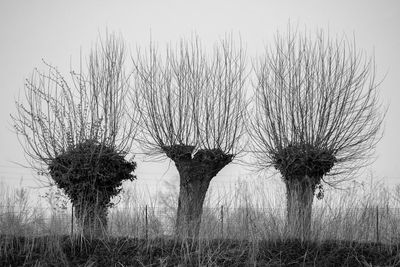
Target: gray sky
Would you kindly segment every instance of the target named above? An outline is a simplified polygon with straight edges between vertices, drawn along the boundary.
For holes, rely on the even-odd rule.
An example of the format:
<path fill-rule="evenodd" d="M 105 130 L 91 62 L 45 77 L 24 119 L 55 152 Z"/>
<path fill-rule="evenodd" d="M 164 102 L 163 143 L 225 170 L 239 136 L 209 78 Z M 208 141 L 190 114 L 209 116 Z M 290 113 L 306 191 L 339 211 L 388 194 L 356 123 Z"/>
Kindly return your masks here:
<path fill-rule="evenodd" d="M 42 68 L 41 58 L 67 72 L 71 62 L 79 63 L 79 53 L 86 55 L 99 35 L 104 33 L 106 29 L 122 34 L 128 46 L 134 49 L 136 45 L 144 45 L 148 43 L 150 34 L 161 45 L 167 42 L 175 42 L 182 38 L 196 32 L 205 44 L 210 44 L 227 33 L 240 34 L 250 56 L 263 52 L 264 45 L 269 43 L 277 30 L 285 31 L 289 21 L 293 24 L 313 31 L 319 27 L 330 30 L 331 35 L 354 35 L 359 49 L 363 49 L 369 53 L 374 52 L 378 69 L 378 80 L 387 75 L 380 88 L 382 100 L 390 106 L 386 119 L 384 136 L 379 144 L 376 152 L 377 160 L 370 168 L 376 178 L 385 178 L 389 184 L 400 183 L 400 165 L 398 154 L 400 150 L 400 106 L 398 102 L 400 98 L 400 2 L 395 0 L 377 1 L 364 0 L 350 1 L 259 1 L 252 0 L 242 1 L 203 1 L 156 1 L 152 0 L 140 1 L 71 1 L 49 0 L 24 1 L 19 0 L 0 0 L 0 124 L 0 180 L 10 184 L 18 184 L 20 176 L 24 176 L 23 185 L 34 184 L 29 170 L 18 167 L 13 161 L 24 163 L 23 153 L 11 125 L 9 114 L 15 111 L 14 100 L 23 88 L 24 79 L 29 76 L 34 67 Z M 168 162 L 147 164 L 138 163 L 140 167 L 138 173 L 139 179 L 150 184 L 166 177 L 177 176 L 173 163 L 168 169 Z M 246 171 L 237 166 L 226 167 L 214 180 L 223 184 L 233 177 L 242 176 Z"/>

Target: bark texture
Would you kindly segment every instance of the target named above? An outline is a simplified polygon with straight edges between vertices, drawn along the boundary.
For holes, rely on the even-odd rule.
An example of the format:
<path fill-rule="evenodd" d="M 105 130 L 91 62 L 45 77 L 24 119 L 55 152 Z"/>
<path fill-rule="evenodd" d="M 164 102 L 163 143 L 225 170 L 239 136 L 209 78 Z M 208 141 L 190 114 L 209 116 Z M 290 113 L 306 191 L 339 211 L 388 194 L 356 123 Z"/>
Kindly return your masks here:
<path fill-rule="evenodd" d="M 181 177 L 181 183 L 179 195 L 178 204 L 176 227 L 176 233 L 177 237 L 182 238 L 198 238 L 200 230 L 201 218 L 203 211 L 203 205 L 204 201 L 209 185 L 211 179 L 208 178 L 203 180 L 199 179 L 193 179 L 189 182 L 183 182 L 188 179 L 188 176 Z"/>
<path fill-rule="evenodd" d="M 298 239 L 303 241 L 309 239 L 311 234 L 312 208 L 313 201 L 316 185 L 320 179 L 311 178 L 307 175 L 299 179 L 300 178 L 292 179 L 286 179 L 285 182 L 286 186 L 287 208 L 287 233 L 289 238 L 294 239 Z"/>
<path fill-rule="evenodd" d="M 164 149 L 169 157 L 174 161 L 180 176 L 180 186 L 176 225 L 176 236 L 179 238 L 190 238 L 195 239 L 199 237 L 201 218 L 203 210 L 203 205 L 208 188 L 211 181 L 223 167 L 232 161 L 232 155 L 228 155 L 217 149 L 212 149 L 199 150 L 192 156 L 194 147 L 190 146 L 173 146 Z"/>

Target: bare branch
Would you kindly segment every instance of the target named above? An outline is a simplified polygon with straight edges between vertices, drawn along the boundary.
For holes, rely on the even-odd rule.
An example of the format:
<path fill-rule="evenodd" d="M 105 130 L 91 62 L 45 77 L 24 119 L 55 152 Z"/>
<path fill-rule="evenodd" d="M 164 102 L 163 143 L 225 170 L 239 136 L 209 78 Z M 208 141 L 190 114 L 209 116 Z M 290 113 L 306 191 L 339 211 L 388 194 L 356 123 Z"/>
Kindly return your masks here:
<path fill-rule="evenodd" d="M 134 97 L 136 106 L 141 111 L 143 134 L 141 140 L 144 148 L 150 155 L 158 155 L 166 153 L 163 148 L 175 145 L 195 146 L 195 152 L 199 149 L 219 149 L 227 154 L 237 155 L 241 151 L 240 140 L 244 132 L 243 120 L 246 109 L 246 102 L 244 93 L 245 71 L 245 56 L 241 47 L 237 48 L 233 45 L 233 40 L 227 38 L 214 47 L 213 55 L 209 56 L 205 53 L 197 37 L 189 41 L 182 40 L 177 50 L 168 46 L 164 58 L 158 51 L 154 44 L 151 44 L 146 57 L 138 53 L 134 60 L 136 80 Z"/>
<path fill-rule="evenodd" d="M 88 140 L 95 140 L 108 147 L 112 147 L 119 151 L 129 152 L 136 133 L 136 120 L 131 118 L 137 118 L 134 110 L 128 110 L 126 99 L 130 76 L 126 74 L 124 68 L 125 48 L 122 40 L 113 35 L 107 35 L 105 39 L 93 49 L 88 59 L 87 70 L 80 69 L 78 73 L 72 69 L 68 80 L 59 72 L 57 68 L 45 62 L 46 72 L 35 69 L 31 77 L 26 80 L 24 91 L 26 98 L 16 101 L 17 112 L 11 116 L 21 144 L 25 151 L 32 167 L 41 173 L 47 173 L 47 167 L 56 157 L 62 154 L 69 148 Z"/>
<path fill-rule="evenodd" d="M 255 64 L 254 69 L 256 74 L 255 95 L 255 100 L 249 132 L 253 142 L 252 150 L 256 159 L 256 164 L 263 169 L 271 167 L 276 167 L 275 156 L 290 146 L 303 144 L 321 151 L 329 151 L 336 159 L 334 167 L 328 174 L 332 176 L 339 174 L 351 173 L 371 162 L 373 150 L 381 136 L 381 127 L 384 117 L 379 100 L 375 78 L 375 67 L 373 58 L 368 59 L 363 53 L 357 52 L 355 43 L 344 38 L 340 40 L 332 40 L 321 31 L 317 35 L 314 41 L 305 34 L 290 33 L 285 37 L 278 35 L 275 42 L 275 46 L 267 49 L 265 56 Z M 340 177 L 336 176 L 336 180 L 332 178 L 328 182 L 338 181 Z"/>

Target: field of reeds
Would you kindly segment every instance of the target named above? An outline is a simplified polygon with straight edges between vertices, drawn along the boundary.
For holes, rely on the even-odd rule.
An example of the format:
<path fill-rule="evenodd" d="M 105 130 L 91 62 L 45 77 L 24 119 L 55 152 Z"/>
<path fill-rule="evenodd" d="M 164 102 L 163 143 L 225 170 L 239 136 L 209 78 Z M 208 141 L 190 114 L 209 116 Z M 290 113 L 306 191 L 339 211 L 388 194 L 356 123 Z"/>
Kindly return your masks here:
<path fill-rule="evenodd" d="M 35 200 L 35 192 L 25 188 L 12 188 L 2 184 L 0 188 L 0 266 L 400 266 L 400 186 L 388 188 L 383 183 L 357 184 L 348 184 L 346 189 L 326 190 L 323 200 L 314 199 L 312 230 L 312 236 L 310 241 L 288 240 L 285 231 L 285 201 L 284 188 L 271 188 L 271 182 L 264 179 L 250 179 L 239 181 L 220 190 L 212 189 L 208 194 L 205 203 L 199 240 L 175 240 L 173 234 L 175 218 L 177 190 L 173 187 L 148 197 L 141 195 L 142 189 L 135 187 L 135 183 L 125 189 L 110 210 L 109 215 L 108 234 L 102 239 L 87 239 L 82 236 L 71 213 L 71 206 L 58 190 L 52 190 L 40 201 Z"/>

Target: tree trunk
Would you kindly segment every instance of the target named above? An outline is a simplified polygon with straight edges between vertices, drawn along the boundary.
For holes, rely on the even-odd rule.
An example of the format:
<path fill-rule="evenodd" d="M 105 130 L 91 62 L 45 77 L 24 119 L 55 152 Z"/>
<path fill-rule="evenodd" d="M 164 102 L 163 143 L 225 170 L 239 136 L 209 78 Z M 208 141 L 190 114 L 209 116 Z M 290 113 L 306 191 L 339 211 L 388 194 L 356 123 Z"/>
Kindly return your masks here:
<path fill-rule="evenodd" d="M 83 236 L 90 238 L 103 238 L 107 230 L 107 208 L 96 204 L 85 204 L 83 205 L 74 205 L 75 215 L 77 222 L 79 228 Z"/>
<path fill-rule="evenodd" d="M 204 200 L 210 183 L 212 178 L 216 176 L 219 171 L 232 161 L 233 155 L 229 154 L 225 154 L 221 149 L 200 149 L 193 155 L 195 146 L 181 145 L 163 146 L 162 148 L 168 157 L 174 161 L 180 176 L 180 190 L 179 194 L 177 215 L 176 222 L 176 237 L 183 239 L 190 238 L 195 239 L 199 237 L 200 226 Z"/>
<path fill-rule="evenodd" d="M 184 176 L 180 176 L 180 188 L 178 204 L 176 227 L 176 233 L 178 238 L 190 238 L 195 239 L 199 237 L 201 218 L 203 210 L 203 205 L 204 201 L 211 179 L 190 179 L 190 177 Z"/>
<path fill-rule="evenodd" d="M 288 237 L 294 239 L 306 240 L 310 239 L 311 231 L 312 205 L 314 196 L 315 186 L 312 181 L 314 180 L 309 178 L 311 177 L 306 176 L 301 179 L 287 179 L 285 180 L 287 192 L 286 191 L 287 201 L 287 229 Z"/>

